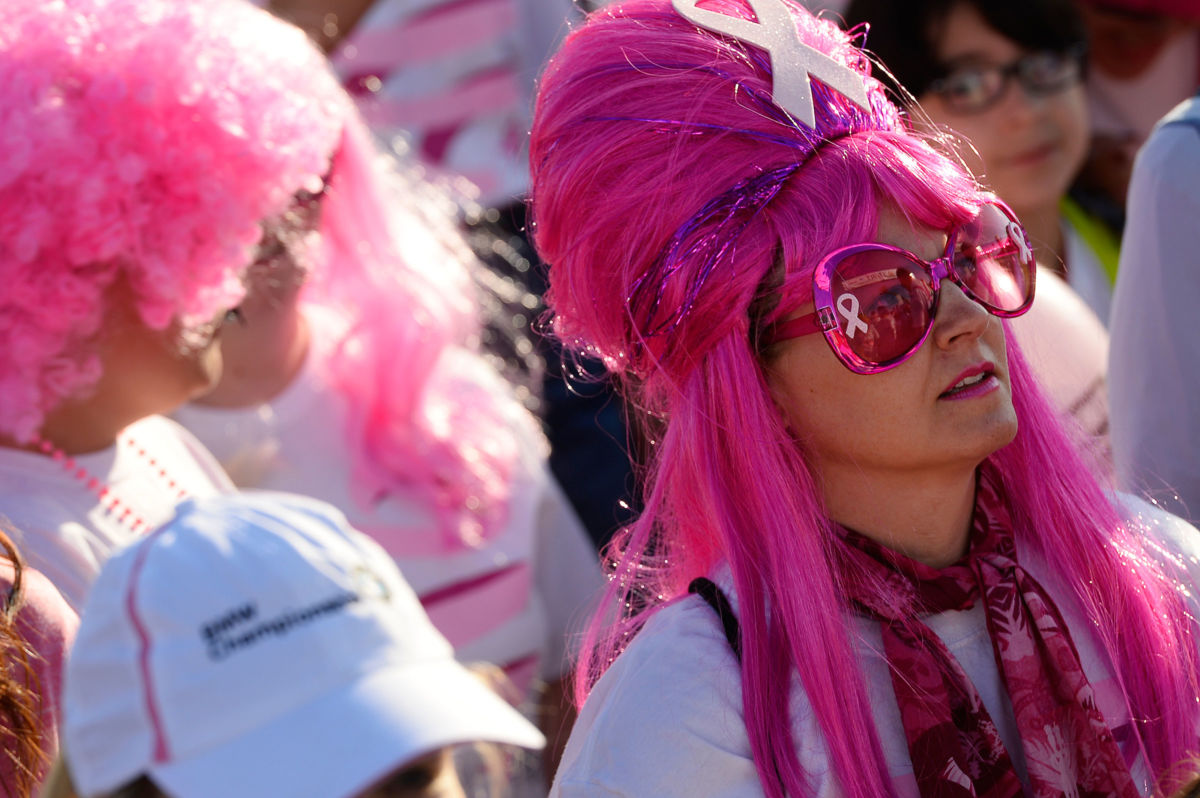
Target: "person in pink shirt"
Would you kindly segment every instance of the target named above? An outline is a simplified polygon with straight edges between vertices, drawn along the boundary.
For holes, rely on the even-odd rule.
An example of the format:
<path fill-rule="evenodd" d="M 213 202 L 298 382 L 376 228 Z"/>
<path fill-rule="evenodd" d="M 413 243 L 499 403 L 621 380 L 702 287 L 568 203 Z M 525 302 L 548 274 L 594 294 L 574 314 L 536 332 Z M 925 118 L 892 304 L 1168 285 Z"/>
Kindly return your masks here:
<path fill-rule="evenodd" d="M 1085 157 L 1089 127 L 1084 85 L 1087 46 L 1084 23 L 1072 0 L 1039 0 L 1018 6 L 999 0 L 916 0 L 902 5 L 882 0 L 853 0 L 846 9 L 844 27 L 866 35 L 867 48 L 886 65 L 896 85 L 891 86 L 914 119 L 950 133 L 955 153 L 1018 214 L 1030 235 L 1038 263 L 1038 303 L 1011 327 L 1041 382 L 1063 413 L 1074 417 L 1105 461 L 1109 455 L 1106 389 L 1109 304 L 1117 266 L 1117 242 L 1069 191 Z"/>

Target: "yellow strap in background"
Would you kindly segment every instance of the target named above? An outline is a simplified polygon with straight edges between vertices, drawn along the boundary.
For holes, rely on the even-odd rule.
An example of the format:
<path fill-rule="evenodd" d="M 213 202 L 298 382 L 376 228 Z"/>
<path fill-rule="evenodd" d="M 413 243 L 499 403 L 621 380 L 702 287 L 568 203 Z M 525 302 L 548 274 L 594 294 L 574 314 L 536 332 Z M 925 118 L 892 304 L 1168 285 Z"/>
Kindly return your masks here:
<path fill-rule="evenodd" d="M 1120 240 L 1102 222 L 1090 215 L 1076 202 L 1068 197 L 1064 197 L 1060 203 L 1060 211 L 1095 256 L 1106 274 L 1110 286 L 1114 286 L 1119 263 Z"/>

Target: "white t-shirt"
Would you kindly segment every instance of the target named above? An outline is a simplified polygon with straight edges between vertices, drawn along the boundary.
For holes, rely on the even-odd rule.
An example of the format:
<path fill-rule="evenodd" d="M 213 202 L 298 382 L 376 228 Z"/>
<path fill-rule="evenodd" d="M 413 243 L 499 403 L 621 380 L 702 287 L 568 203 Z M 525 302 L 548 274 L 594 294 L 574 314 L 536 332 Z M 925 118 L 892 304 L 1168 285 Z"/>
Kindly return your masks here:
<path fill-rule="evenodd" d="M 1039 266 L 1037 273 L 1035 301 L 1027 313 L 1009 321 L 1009 327 L 1045 393 L 1059 411 L 1073 417 L 1086 432 L 1095 438 L 1100 452 L 1107 456 L 1109 416 L 1106 389 L 1106 377 L 1110 338 L 1103 324 L 1078 294 L 1053 272 Z"/>
<path fill-rule="evenodd" d="M 1135 161 L 1128 199 L 1128 213 L 1111 321 L 1110 390 L 1113 453 L 1120 487 L 1131 490 L 1149 489 L 1167 508 L 1193 520 L 1200 518 L 1200 336 L 1195 325 L 1200 304 L 1200 130 L 1184 125 L 1162 126 L 1153 134 Z M 1200 100 L 1191 99 L 1177 107 L 1163 121 L 1190 119 L 1200 123 Z"/>
<path fill-rule="evenodd" d="M 1104 327 L 1108 326 L 1112 296 L 1112 286 L 1108 276 L 1096 255 L 1071 224 L 1064 221 L 1062 226 L 1065 248 L 1064 258 L 1067 265 L 1067 276 L 1070 287 L 1094 313 Z"/>
<path fill-rule="evenodd" d="M 712 607 L 692 595 L 658 612 L 597 683 L 574 726 L 551 792 L 551 798 L 749 798 L 763 795 L 745 727 L 739 667 Z M 941 638 L 974 683 L 1020 773 L 1025 769 L 1015 722 L 996 665 L 981 604 L 969 610 L 945 612 L 928 617 L 927 625 Z M 1133 749 L 1128 714 L 1105 659 L 1099 652 L 1078 605 L 1055 578 L 1055 568 L 1023 554 L 1023 566 L 1051 593 L 1070 628 L 1098 704 L 1132 768 L 1143 795 L 1151 793 L 1147 770 Z M 917 798 L 918 793 L 877 622 L 857 616 L 852 620 L 857 652 L 884 754 L 899 797 Z M 801 762 L 819 798 L 840 797 L 819 727 L 796 676 L 792 692 L 792 731 Z M 1170 551 L 1187 553 L 1192 583 L 1200 586 L 1200 533 L 1183 521 L 1129 496 L 1125 498 L 1131 509 L 1142 514 Z M 737 607 L 728 568 L 713 577 Z"/>
<path fill-rule="evenodd" d="M 585 622 L 602 584 L 598 559 L 579 521 L 545 466 L 545 444 L 530 420 L 514 402 L 511 427 L 518 438 L 519 455 L 514 466 L 507 517 L 502 528 L 478 547 L 414 557 L 404 545 L 406 538 L 439 533 L 432 511 L 421 497 L 393 495 L 371 507 L 365 507 L 352 495 L 353 456 L 346 443 L 347 407 L 344 397 L 325 382 L 318 362 L 332 339 L 329 320 L 307 308 L 306 315 L 314 328 L 309 356 L 295 380 L 270 403 L 236 410 L 188 405 L 175 416 L 211 449 L 240 488 L 289 491 L 324 500 L 343 510 L 352 525 L 375 539 L 392 555 L 438 629 L 451 641 L 461 662 L 487 662 L 500 666 L 524 695 L 537 677 L 555 681 L 566 671 L 568 632 Z"/>
<path fill-rule="evenodd" d="M 86 593 L 104 561 L 115 550 L 149 529 L 137 532 L 106 509 L 96 494 L 59 462 L 46 455 L 0 447 L 0 513 L 16 527 L 15 542 L 32 567 L 46 575 L 76 612 L 81 611 Z M 152 528 L 172 519 L 180 490 L 193 497 L 203 497 L 233 490 L 233 485 L 213 457 L 189 433 L 167 418 L 151 416 L 134 423 L 121 432 L 115 445 L 97 452 L 76 456 L 74 460 Z"/>

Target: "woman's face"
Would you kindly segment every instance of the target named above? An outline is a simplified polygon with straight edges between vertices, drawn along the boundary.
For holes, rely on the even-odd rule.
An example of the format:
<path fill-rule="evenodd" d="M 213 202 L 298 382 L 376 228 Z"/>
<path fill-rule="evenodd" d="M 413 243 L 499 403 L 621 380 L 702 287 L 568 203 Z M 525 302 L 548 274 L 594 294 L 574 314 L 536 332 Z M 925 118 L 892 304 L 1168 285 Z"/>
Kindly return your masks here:
<path fill-rule="evenodd" d="M 854 374 L 837 359 L 822 335 L 806 335 L 780 343 L 767 362 L 768 380 L 774 398 L 794 435 L 802 442 L 815 472 L 830 476 L 847 467 L 863 472 L 976 467 L 983 459 L 1014 438 L 1017 428 L 1006 358 L 1004 329 L 999 320 L 966 296 L 955 283 L 941 282 L 939 308 L 926 342 L 909 360 L 890 370 L 874 375 Z M 875 241 L 907 249 L 926 260 L 941 257 L 947 242 L 946 233 L 926 228 L 915 228 L 894 210 L 882 209 Z M 982 371 L 988 376 L 970 390 L 950 391 L 962 378 Z M 811 305 L 799 308 L 795 316 L 813 312 Z"/>
<path fill-rule="evenodd" d="M 210 389 L 221 378 L 222 360 L 218 339 L 226 312 L 221 311 L 206 323 L 185 330 L 176 321 L 163 330 L 152 329 L 142 322 L 130 299 L 114 309 L 106 321 L 107 327 L 99 345 L 103 372 L 97 390 L 108 388 L 111 395 L 123 397 L 137 417 L 158 413 L 169 413 L 193 397 Z"/>
<path fill-rule="evenodd" d="M 999 100 L 981 112 L 965 113 L 949 108 L 941 96 L 929 91 L 916 99 L 932 120 L 964 136 L 978 153 L 963 145 L 960 153 L 973 172 L 982 176 L 1003 200 L 1024 215 L 1056 206 L 1083 163 L 1088 144 L 1088 120 L 1082 80 L 1054 93 L 1032 95 L 1016 80 L 1010 77 Z M 1003 67 L 1030 53 L 992 29 L 974 8 L 961 3 L 950 8 L 938 41 L 934 42 L 935 58 L 951 70 L 966 67 Z"/>
<path fill-rule="evenodd" d="M 408 764 L 376 786 L 361 794 L 358 798 L 466 798 L 455 769 L 451 749 L 443 748 Z"/>
<path fill-rule="evenodd" d="M 221 350 L 224 361 L 223 379 L 215 392 L 202 401 L 221 404 L 237 389 L 238 405 L 272 400 L 280 385 L 272 391 L 245 393 L 249 386 L 260 385 L 266 376 L 283 368 L 290 380 L 295 353 L 306 351 L 307 339 L 300 322 L 299 299 L 317 247 L 315 232 L 320 226 L 321 201 L 305 194 L 308 199 L 297 198 L 286 212 L 263 223 L 264 232 L 256 251 L 255 259 L 242 275 L 247 292 L 238 308 L 237 323 L 227 324 L 222 333 Z"/>

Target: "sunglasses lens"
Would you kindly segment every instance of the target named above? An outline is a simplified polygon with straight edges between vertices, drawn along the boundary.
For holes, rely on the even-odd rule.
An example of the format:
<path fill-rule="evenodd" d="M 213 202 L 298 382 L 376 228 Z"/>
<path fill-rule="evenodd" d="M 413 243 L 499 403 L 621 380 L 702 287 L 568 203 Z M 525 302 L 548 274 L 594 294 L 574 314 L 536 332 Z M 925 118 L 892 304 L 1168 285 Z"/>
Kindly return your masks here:
<path fill-rule="evenodd" d="M 838 263 L 832 275 L 831 286 L 835 318 L 851 351 L 860 358 L 874 365 L 886 364 L 907 354 L 922 338 L 930 325 L 933 294 L 932 276 L 927 269 L 896 252 L 878 249 L 867 249 L 847 256 Z"/>
<path fill-rule="evenodd" d="M 1023 229 L 997 205 L 985 205 L 975 219 L 959 228 L 956 238 L 953 259 L 954 269 L 963 285 L 974 298 L 992 310 L 1005 314 L 1016 314 L 1024 310 L 1032 299 L 1033 291 L 1035 262 Z"/>

